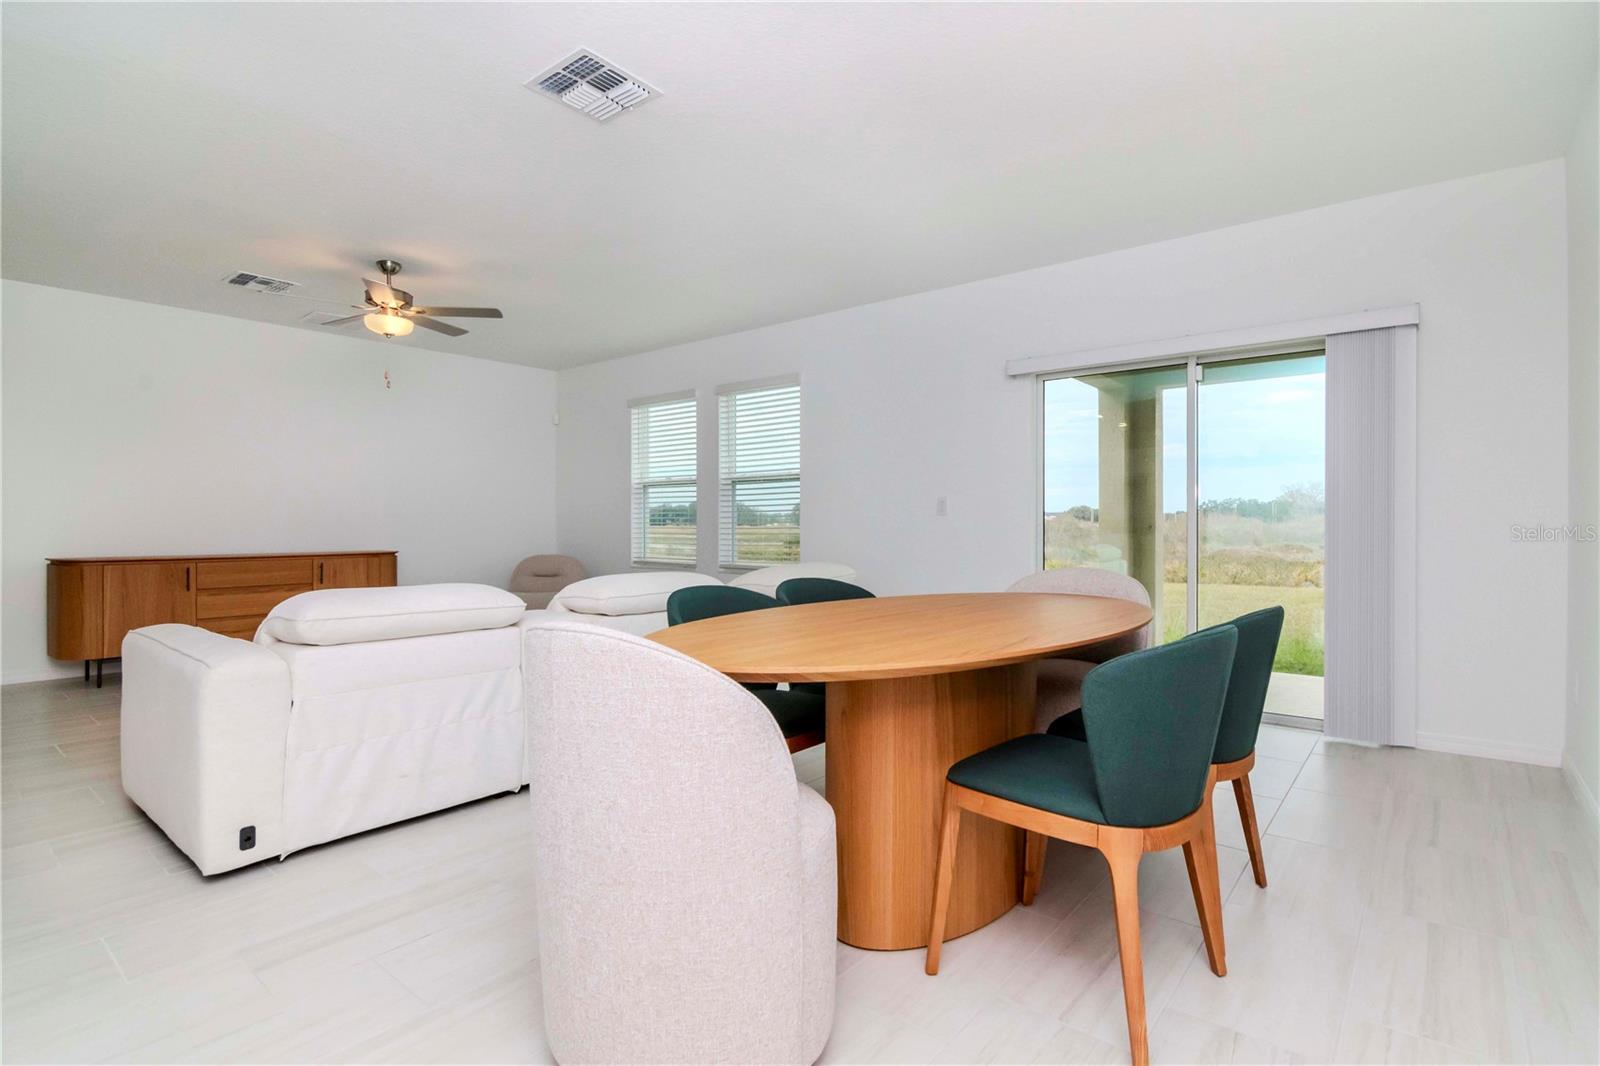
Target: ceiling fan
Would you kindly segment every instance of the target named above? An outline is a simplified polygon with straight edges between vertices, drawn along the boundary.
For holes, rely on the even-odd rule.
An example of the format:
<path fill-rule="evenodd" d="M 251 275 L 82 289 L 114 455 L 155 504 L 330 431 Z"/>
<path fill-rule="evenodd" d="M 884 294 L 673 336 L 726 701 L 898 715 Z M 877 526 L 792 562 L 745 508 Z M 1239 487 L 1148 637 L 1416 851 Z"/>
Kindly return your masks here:
<path fill-rule="evenodd" d="M 365 305 L 354 305 L 361 313 L 329 321 L 324 326 L 340 326 L 361 320 L 368 329 L 385 337 L 405 336 L 412 333 L 415 324 L 451 337 L 465 335 L 468 331 L 438 319 L 456 317 L 502 319 L 503 315 L 499 309 L 486 307 L 418 307 L 413 304 L 412 293 L 393 287 L 392 281 L 402 268 L 400 263 L 391 259 L 381 259 L 374 262 L 384 276 L 384 282 L 363 278 L 365 289 Z"/>

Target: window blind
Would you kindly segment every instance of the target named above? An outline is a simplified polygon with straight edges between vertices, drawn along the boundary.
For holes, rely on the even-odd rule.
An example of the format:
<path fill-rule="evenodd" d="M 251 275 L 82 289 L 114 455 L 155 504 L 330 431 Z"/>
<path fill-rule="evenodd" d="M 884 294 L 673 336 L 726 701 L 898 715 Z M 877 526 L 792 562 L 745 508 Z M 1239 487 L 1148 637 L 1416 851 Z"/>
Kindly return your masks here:
<path fill-rule="evenodd" d="M 787 381 L 727 390 L 719 396 L 720 446 L 719 502 L 719 544 L 721 565 L 735 567 L 798 561 L 800 557 L 800 388 L 797 382 Z"/>
<path fill-rule="evenodd" d="M 1415 745 L 1415 584 L 1413 567 L 1415 527 L 1414 441 L 1407 406 L 1414 410 L 1416 326 L 1403 326 L 1327 336 L 1326 640 L 1325 735 L 1374 744 Z"/>
<path fill-rule="evenodd" d="M 638 402 L 632 405 L 631 552 L 633 562 L 693 566 L 697 557 L 697 417 L 695 396 L 691 394 Z"/>

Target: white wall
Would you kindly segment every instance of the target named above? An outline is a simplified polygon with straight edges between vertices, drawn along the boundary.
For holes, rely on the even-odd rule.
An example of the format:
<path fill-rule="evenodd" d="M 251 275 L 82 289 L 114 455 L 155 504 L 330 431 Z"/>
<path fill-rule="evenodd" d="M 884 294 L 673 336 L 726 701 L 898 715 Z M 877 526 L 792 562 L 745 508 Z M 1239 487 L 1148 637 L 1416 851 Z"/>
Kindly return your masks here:
<path fill-rule="evenodd" d="M 693 387 L 702 395 L 702 419 L 712 416 L 711 389 L 722 383 L 799 371 L 804 383 L 803 555 L 853 563 L 865 584 L 883 593 L 1001 588 L 1035 566 L 1035 386 L 1002 374 L 1007 359 L 1417 302 L 1421 305 L 1419 434 L 1420 736 L 1430 746 L 1550 763 L 1559 761 L 1564 731 L 1565 548 L 1512 541 L 1511 525 L 1562 524 L 1567 513 L 1567 334 L 1564 167 L 1560 160 L 1333 206 L 565 371 L 560 378 L 559 489 L 561 547 L 601 572 L 628 566 L 628 399 Z M 702 448 L 702 510 L 709 515 L 714 454 Z M 949 517 L 935 517 L 935 499 L 949 497 Z M 702 543 L 702 569 L 714 562 L 714 546 Z"/>
<path fill-rule="evenodd" d="M 76 672 L 45 657 L 45 556 L 397 549 L 401 583 L 465 580 L 503 584 L 517 559 L 555 546 L 553 372 L 7 281 L 0 288 L 0 371 L 3 383 L 3 671 L 7 683 Z"/>
<path fill-rule="evenodd" d="M 1600 313 L 1600 249 L 1600 122 L 1597 118 L 1598 82 L 1575 128 L 1566 163 L 1568 224 L 1567 231 L 1570 354 L 1569 435 L 1571 457 L 1569 522 L 1576 525 L 1600 522 Z M 1593 814 L 1600 789 L 1600 616 L 1600 546 L 1575 540 L 1568 545 L 1570 574 L 1567 617 L 1568 679 L 1565 764 Z"/>

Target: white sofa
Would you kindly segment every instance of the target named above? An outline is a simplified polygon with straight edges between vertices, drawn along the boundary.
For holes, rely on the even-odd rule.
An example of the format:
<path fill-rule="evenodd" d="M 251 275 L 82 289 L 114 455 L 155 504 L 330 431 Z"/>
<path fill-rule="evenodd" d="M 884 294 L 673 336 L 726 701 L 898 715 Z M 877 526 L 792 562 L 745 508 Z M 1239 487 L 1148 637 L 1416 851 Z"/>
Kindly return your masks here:
<path fill-rule="evenodd" d="M 300 594 L 274 607 L 251 643 L 186 625 L 159 625 L 131 631 L 123 641 L 122 764 L 124 791 L 207 876 L 496 793 L 515 791 L 529 781 L 524 751 L 529 709 L 523 687 L 527 654 L 523 633 L 544 620 L 580 620 L 640 634 L 666 628 L 665 600 L 676 587 L 718 583 L 715 578 L 674 572 L 627 574 L 581 581 L 563 591 L 548 611 L 527 611 L 518 595 L 481 584 L 323 590 Z"/>
<path fill-rule="evenodd" d="M 586 578 L 565 587 L 552 598 L 546 610 L 559 616 L 643 636 L 667 627 L 666 600 L 680 588 L 721 584 L 717 578 L 699 573 L 676 571 L 637 571 Z M 779 583 L 794 577 L 823 577 L 852 582 L 857 577 L 854 569 L 843 564 L 820 562 L 778 564 L 750 571 L 727 583 L 773 596 Z"/>
<path fill-rule="evenodd" d="M 528 630 L 529 704 L 540 709 L 529 722 L 540 977 L 547 1039 L 556 1060 L 565 1063 L 811 1063 L 821 1054 L 832 1026 L 836 971 L 836 860 L 833 810 L 814 790 L 798 784 L 783 736 L 764 706 L 742 687 L 691 658 L 625 633 L 548 616 Z"/>
<path fill-rule="evenodd" d="M 123 641 L 122 773 L 125 792 L 208 875 L 492 794 L 515 791 L 526 783 L 523 633 L 530 617 L 515 594 L 481 585 L 434 585 L 393 588 L 322 590 L 289 598 L 271 612 L 252 644 L 186 625 L 159 625 L 131 631 Z"/>

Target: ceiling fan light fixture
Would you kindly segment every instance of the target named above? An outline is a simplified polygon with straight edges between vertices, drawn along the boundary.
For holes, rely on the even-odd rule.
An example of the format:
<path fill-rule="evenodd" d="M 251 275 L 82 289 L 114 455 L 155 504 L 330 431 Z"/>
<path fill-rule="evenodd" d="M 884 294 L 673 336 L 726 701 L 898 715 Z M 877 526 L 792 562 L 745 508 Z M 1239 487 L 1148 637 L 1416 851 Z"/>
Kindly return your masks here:
<path fill-rule="evenodd" d="M 469 331 L 442 320 L 455 317 L 497 319 L 505 317 L 498 308 L 477 306 L 454 306 L 432 305 L 426 308 L 413 306 L 412 294 L 392 287 L 394 276 L 402 270 L 400 262 L 388 259 L 374 261 L 386 280 L 379 282 L 370 278 L 363 278 L 365 303 L 350 305 L 356 313 L 323 319 L 320 324 L 326 327 L 345 328 L 360 320 L 365 328 L 386 338 L 411 335 L 418 323 L 431 333 L 438 333 L 448 337 L 461 337 Z"/>
<path fill-rule="evenodd" d="M 409 318 L 400 315 L 376 312 L 367 314 L 362 318 L 366 328 L 385 337 L 406 336 L 413 332 L 414 324 Z"/>

